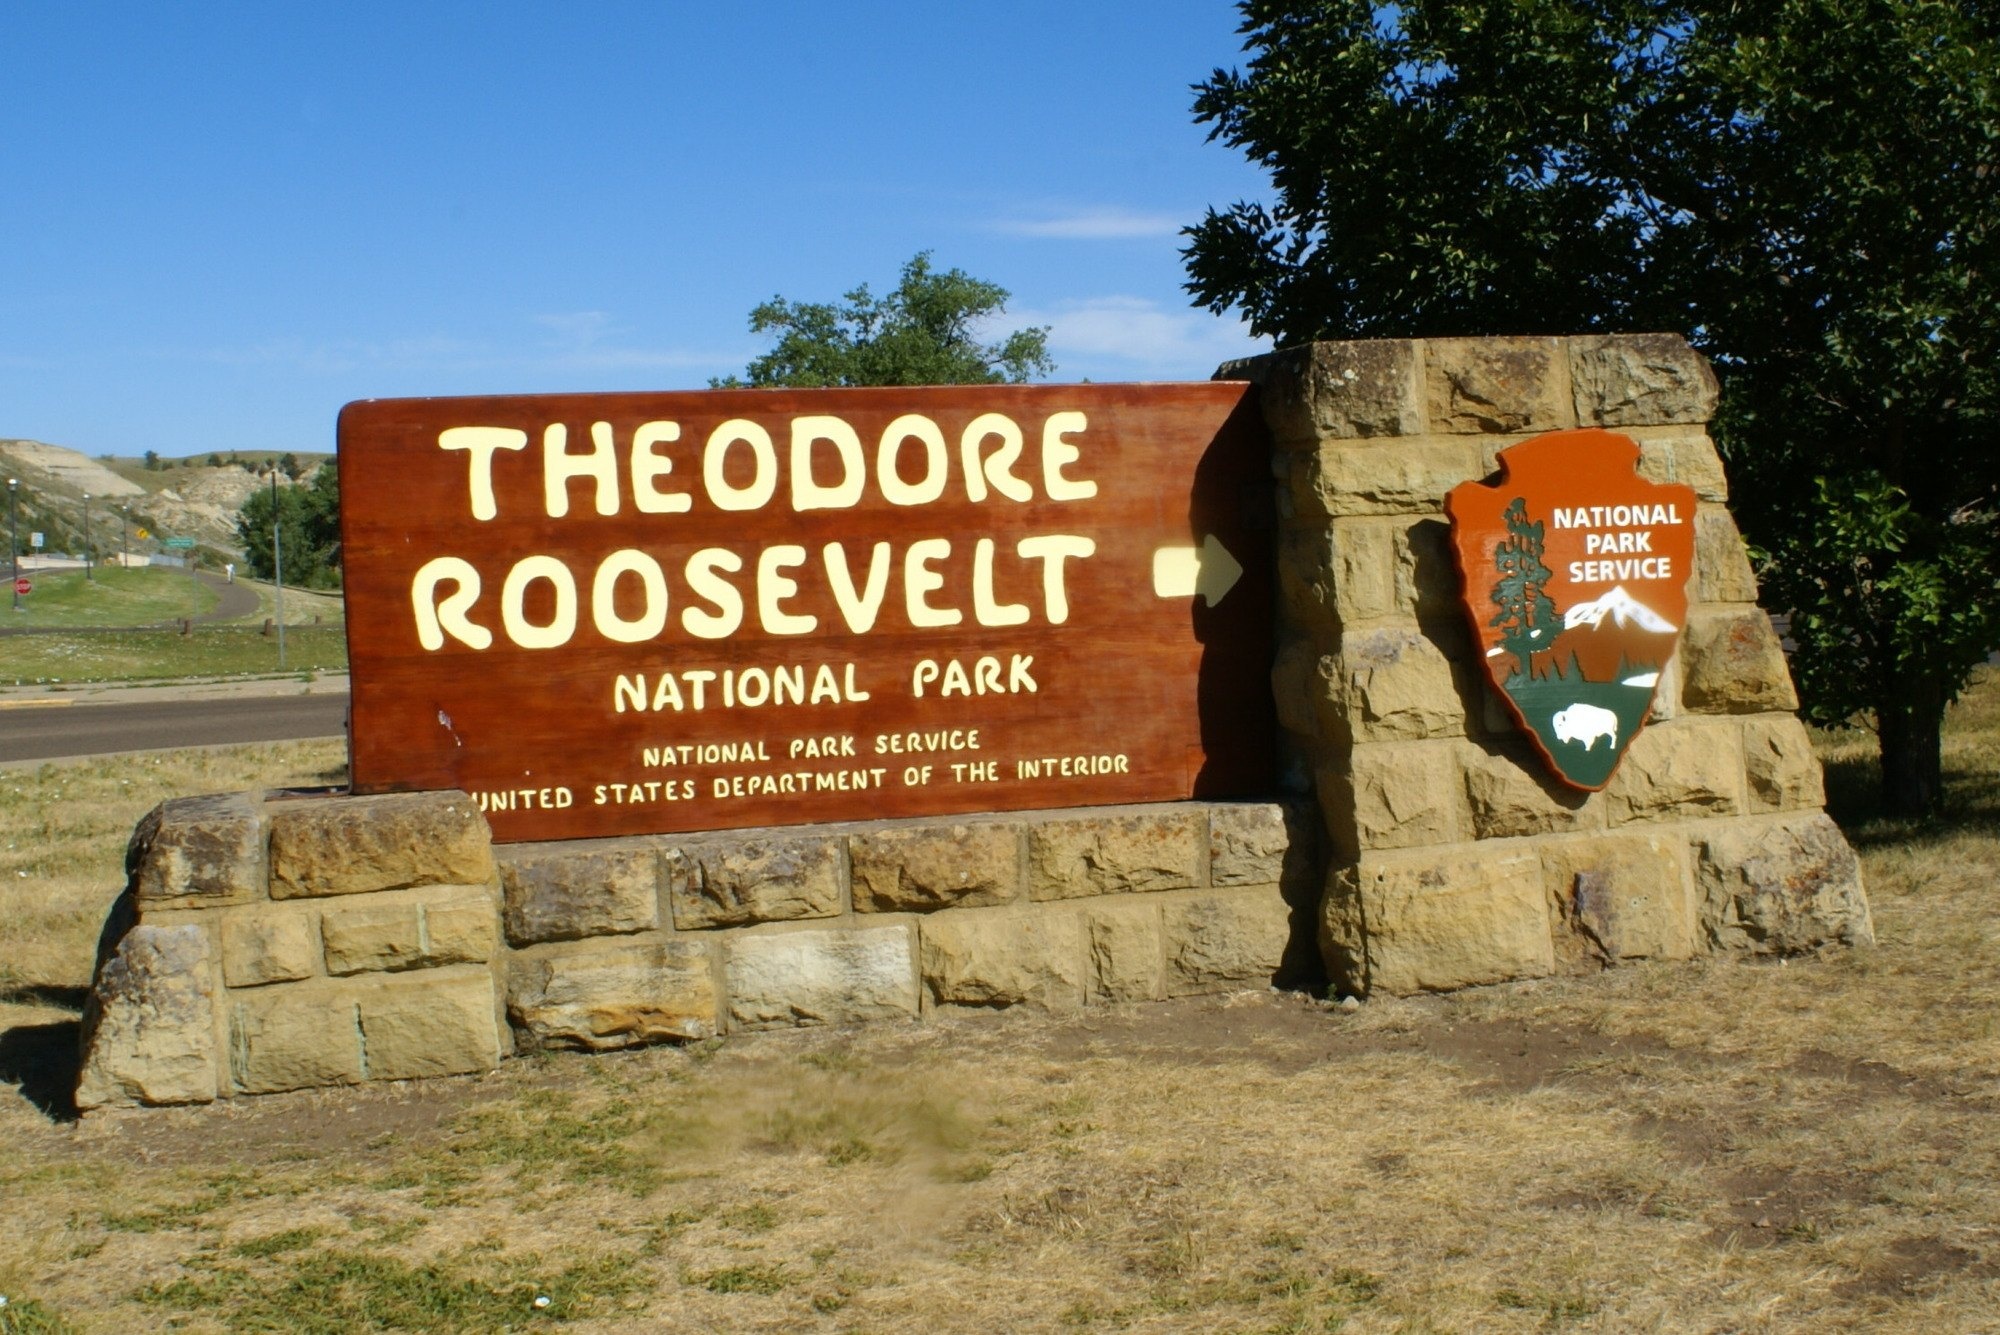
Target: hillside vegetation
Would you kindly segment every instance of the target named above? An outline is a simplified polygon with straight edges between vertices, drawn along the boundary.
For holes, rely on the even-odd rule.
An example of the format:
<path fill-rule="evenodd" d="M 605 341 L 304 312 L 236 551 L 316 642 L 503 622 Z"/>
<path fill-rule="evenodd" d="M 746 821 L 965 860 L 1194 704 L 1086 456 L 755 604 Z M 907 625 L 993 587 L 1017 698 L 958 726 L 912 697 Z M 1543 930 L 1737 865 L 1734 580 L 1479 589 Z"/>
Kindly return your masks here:
<path fill-rule="evenodd" d="M 284 455 L 201 456 L 184 460 L 153 460 L 110 457 L 92 458 L 76 450 L 32 440 L 0 439 L 0 473 L 20 480 L 17 495 L 21 547 L 26 553 L 32 531 L 45 534 L 44 552 L 81 552 L 84 544 L 84 495 L 89 494 L 89 541 L 101 560 L 112 558 L 124 547 L 136 556 L 157 553 L 166 537 L 194 538 L 205 568 L 244 560 L 236 529 L 237 515 L 247 497 L 270 481 L 251 469 L 268 467 Z M 295 455 L 301 473 L 298 483 L 280 473 L 280 487 L 306 482 L 328 455 Z"/>

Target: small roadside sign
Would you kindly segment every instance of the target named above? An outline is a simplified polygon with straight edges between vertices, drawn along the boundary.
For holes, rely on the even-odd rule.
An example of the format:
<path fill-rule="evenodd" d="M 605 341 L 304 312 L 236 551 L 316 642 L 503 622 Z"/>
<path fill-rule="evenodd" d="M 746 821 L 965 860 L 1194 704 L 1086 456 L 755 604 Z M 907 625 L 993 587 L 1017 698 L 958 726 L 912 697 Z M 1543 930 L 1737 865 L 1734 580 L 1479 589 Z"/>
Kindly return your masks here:
<path fill-rule="evenodd" d="M 18 594 L 26 594 L 31 593 L 33 586 L 32 582 L 29 578 L 24 577 L 14 580 L 14 592 Z"/>
<path fill-rule="evenodd" d="M 36 531 L 30 533 L 31 547 L 36 550 L 40 550 L 45 544 L 45 536 L 43 532 Z"/>
<path fill-rule="evenodd" d="M 162 540 L 162 546 L 169 549 L 178 550 L 191 550 L 195 545 L 194 539 L 187 537 L 170 537 Z"/>
<path fill-rule="evenodd" d="M 146 528 L 142 527 L 136 531 L 136 537 L 141 540 L 147 540 L 150 536 L 149 532 Z"/>

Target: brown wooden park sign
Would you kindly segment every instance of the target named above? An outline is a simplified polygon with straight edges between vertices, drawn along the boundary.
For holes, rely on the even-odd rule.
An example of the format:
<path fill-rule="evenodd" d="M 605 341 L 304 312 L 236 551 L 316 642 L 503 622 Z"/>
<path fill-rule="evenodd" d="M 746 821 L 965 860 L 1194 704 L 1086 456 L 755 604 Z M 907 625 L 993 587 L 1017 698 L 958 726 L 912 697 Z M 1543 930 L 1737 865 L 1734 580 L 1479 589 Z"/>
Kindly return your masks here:
<path fill-rule="evenodd" d="M 1271 697 L 1272 503 L 1267 440 L 1246 383 L 703 392 L 363 401 L 346 406 L 338 432 L 351 673 L 351 778 L 357 793 L 460 787 L 474 794 L 503 841 L 1262 794 L 1276 782 Z"/>

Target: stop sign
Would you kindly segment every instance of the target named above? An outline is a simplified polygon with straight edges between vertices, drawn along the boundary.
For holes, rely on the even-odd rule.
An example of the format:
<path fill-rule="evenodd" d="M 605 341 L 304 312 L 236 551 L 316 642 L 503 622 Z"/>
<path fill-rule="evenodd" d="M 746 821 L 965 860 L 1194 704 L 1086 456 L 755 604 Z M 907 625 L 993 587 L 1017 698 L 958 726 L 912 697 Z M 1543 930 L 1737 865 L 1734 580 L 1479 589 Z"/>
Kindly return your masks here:
<path fill-rule="evenodd" d="M 18 594 L 26 594 L 32 591 L 32 582 L 29 578 L 21 577 L 14 580 L 14 591 Z"/>

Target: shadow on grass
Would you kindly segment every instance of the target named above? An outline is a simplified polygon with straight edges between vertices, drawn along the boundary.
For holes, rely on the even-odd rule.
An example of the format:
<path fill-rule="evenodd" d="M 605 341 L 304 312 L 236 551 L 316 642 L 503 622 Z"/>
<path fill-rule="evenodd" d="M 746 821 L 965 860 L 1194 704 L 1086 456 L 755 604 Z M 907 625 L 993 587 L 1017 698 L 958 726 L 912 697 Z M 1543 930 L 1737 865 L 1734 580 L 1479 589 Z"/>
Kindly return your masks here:
<path fill-rule="evenodd" d="M 0 991 L 0 1003 L 24 1004 L 53 1006 L 81 1013 L 88 996 L 89 988 L 80 986 L 44 984 L 31 984 Z"/>
<path fill-rule="evenodd" d="M 1895 844 L 1931 844 L 1966 832 L 2000 832 L 2000 772 L 1945 764 L 1944 776 L 1944 809 L 1936 816 L 1924 818 L 1892 816 L 1884 808 L 1879 760 L 1871 747 L 1824 760 L 1827 813 L 1839 824 L 1855 847 L 1877 847 Z"/>
<path fill-rule="evenodd" d="M 75 1122 L 79 1115 L 73 1096 L 79 1070 L 80 1020 L 66 1020 L 53 1023 L 17 1026 L 0 1032 L 0 1082 L 16 1085 L 22 1097 L 55 1122 Z"/>

